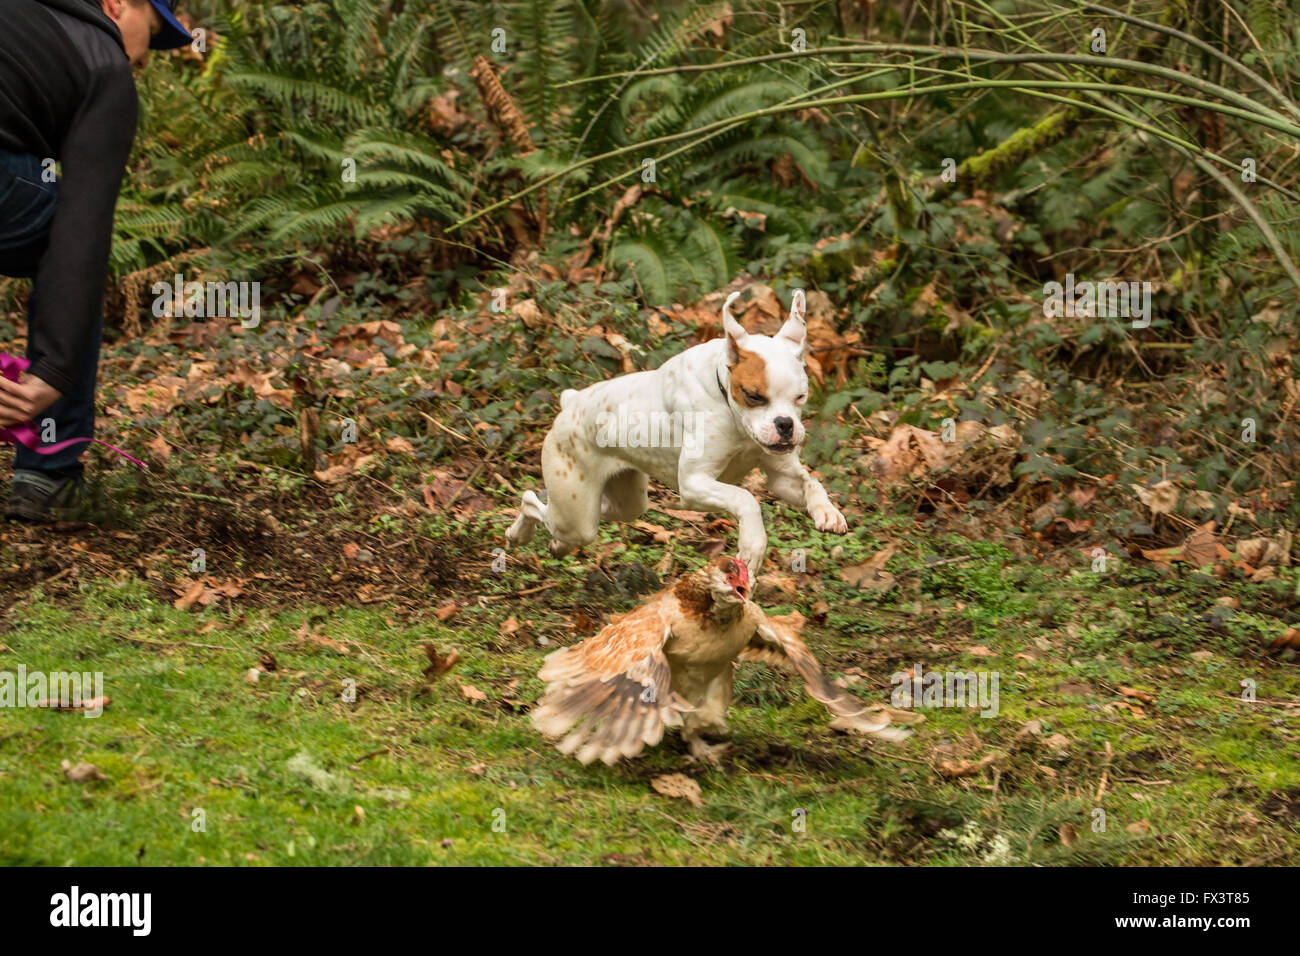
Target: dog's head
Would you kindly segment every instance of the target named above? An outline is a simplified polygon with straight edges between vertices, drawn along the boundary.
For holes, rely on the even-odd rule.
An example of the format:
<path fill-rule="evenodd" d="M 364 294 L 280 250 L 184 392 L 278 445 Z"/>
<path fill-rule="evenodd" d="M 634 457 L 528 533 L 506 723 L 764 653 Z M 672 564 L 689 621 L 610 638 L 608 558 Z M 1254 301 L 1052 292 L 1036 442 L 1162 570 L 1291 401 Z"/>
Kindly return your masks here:
<path fill-rule="evenodd" d="M 723 306 L 723 322 L 726 341 L 726 358 L 730 373 L 727 401 L 746 433 L 772 454 L 792 453 L 802 442 L 806 433 L 799 414 L 808 394 L 808 380 L 804 365 L 804 355 L 807 341 L 803 290 L 796 290 L 788 319 L 775 337 L 748 333 L 730 312 L 730 305 L 741 293 L 730 295 Z"/>

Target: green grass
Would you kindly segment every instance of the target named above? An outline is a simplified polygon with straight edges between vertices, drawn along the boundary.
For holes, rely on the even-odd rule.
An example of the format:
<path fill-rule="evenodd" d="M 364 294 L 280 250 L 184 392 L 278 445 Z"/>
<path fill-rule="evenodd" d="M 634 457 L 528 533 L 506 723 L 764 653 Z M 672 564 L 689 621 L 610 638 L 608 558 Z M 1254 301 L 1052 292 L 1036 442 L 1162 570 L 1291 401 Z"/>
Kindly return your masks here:
<path fill-rule="evenodd" d="M 1261 656 L 1261 636 L 1275 631 L 1277 620 L 1256 610 L 1295 580 L 1273 589 L 1233 584 L 1243 608 L 1220 619 L 1206 616 L 1225 586 L 1129 566 L 1104 577 L 1018 558 L 999 543 L 929 538 L 925 549 L 970 559 L 926 570 L 915 537 L 891 564 L 900 586 L 883 596 L 860 593 L 820 570 L 873 554 L 894 518 L 840 540 L 810 532 L 787 515 L 774 522 L 773 540 L 804 535 L 810 569 L 796 605 L 766 605 L 777 613 L 825 599 L 831 611 L 804 635 L 833 675 L 862 671 L 852 691 L 874 702 L 888 700 L 890 674 L 921 662 L 926 669 L 995 670 L 1000 674 L 1000 714 L 987 720 L 964 708 L 931 709 L 904 746 L 837 735 L 792 677 L 748 664 L 739 673 L 731 752 L 720 769 L 691 765 L 674 734 L 648 756 L 615 768 L 579 766 L 536 735 L 524 710 L 539 694 L 540 637 L 567 643 L 566 625 L 580 608 L 597 619 L 638 599 L 593 592 L 591 559 L 544 560 L 545 580 L 559 585 L 537 596 L 469 604 L 446 623 L 428 615 L 378 605 L 336 608 L 221 605 L 178 612 L 142 584 L 90 579 L 56 603 L 37 589 L 9 611 L 0 669 L 102 671 L 112 704 L 100 718 L 25 708 L 8 710 L 0 727 L 0 863 L 63 865 L 282 865 L 596 863 L 678 864 L 1272 863 L 1300 861 L 1300 829 L 1294 816 L 1269 812 L 1300 780 L 1293 702 L 1300 690 L 1297 668 Z M 702 807 L 655 793 L 651 779 L 680 770 L 698 780 Z M 461 654 L 457 667 L 430 686 L 422 675 L 425 642 Z M 605 564 L 654 563 L 663 551 L 635 534 Z M 525 559 L 484 588 L 507 594 L 542 581 Z M 107 780 L 73 784 L 59 768 L 63 760 L 95 763 Z M 948 778 L 943 761 L 970 761 L 998 753 L 995 764 L 970 777 Z M 1114 706 L 1122 686 L 1154 694 L 1142 717 Z M 250 684 L 244 675 L 268 653 L 277 667 Z M 1236 699 L 1246 678 L 1255 679 L 1260 704 Z M 351 653 L 297 636 L 304 624 Z M 1028 720 L 1042 721 L 1037 738 L 1017 736 Z M 462 683 L 485 692 L 486 702 L 461 696 Z M 1091 829 L 1096 807 L 1106 812 L 1106 832 Z M 348 679 L 355 681 L 357 702 L 341 699 Z M 500 627 L 512 615 L 524 626 L 510 635 Z M 1062 750 L 1043 743 L 1055 733 L 1069 738 Z M 846 550 L 833 566 L 827 554 L 835 543 Z"/>

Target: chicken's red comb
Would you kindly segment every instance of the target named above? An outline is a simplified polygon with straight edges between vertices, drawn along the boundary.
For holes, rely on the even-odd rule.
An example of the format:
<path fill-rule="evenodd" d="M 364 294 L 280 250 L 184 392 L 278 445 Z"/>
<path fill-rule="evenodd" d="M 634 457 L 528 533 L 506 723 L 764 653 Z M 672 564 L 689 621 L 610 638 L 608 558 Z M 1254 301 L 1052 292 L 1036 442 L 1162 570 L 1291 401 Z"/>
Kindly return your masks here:
<path fill-rule="evenodd" d="M 747 567 L 743 559 L 737 556 L 732 559 L 732 560 L 739 570 L 739 580 L 742 585 L 747 585 L 749 578 Z"/>

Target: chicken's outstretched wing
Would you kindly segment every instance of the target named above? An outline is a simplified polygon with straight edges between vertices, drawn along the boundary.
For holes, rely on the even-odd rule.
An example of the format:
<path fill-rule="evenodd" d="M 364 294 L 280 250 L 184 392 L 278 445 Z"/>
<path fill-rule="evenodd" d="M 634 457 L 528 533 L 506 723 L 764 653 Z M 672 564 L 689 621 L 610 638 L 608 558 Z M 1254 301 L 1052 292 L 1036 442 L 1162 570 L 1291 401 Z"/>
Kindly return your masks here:
<path fill-rule="evenodd" d="M 545 735 L 565 738 L 557 745 L 562 753 L 572 754 L 585 765 L 598 758 L 611 766 L 621 757 L 630 757 L 662 740 L 665 726 L 681 725 L 680 712 L 691 709 L 685 700 L 671 690 L 671 670 L 662 648 L 672 633 L 664 597 L 626 614 L 592 637 L 548 655 L 538 676 L 548 685 L 531 718 Z"/>
<path fill-rule="evenodd" d="M 740 661 L 756 661 L 794 670 L 804 680 L 807 693 L 838 717 L 833 724 L 836 728 L 871 734 L 897 743 L 910 735 L 910 731 L 892 725 L 888 712 L 881 711 L 870 713 L 868 705 L 831 683 L 820 664 L 795 631 L 786 624 L 768 617 L 754 604 L 748 612 L 755 615 L 756 632 L 740 655 Z"/>

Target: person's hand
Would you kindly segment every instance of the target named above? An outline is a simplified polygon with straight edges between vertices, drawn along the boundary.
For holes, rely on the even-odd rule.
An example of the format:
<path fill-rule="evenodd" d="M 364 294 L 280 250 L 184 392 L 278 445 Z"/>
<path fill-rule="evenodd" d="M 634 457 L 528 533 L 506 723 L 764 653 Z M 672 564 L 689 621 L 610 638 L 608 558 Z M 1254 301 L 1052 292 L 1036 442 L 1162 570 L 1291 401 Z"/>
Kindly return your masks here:
<path fill-rule="evenodd" d="M 32 420 L 61 397 L 61 393 L 40 378 L 24 373 L 18 382 L 14 382 L 0 375 L 0 428 L 5 428 Z"/>

